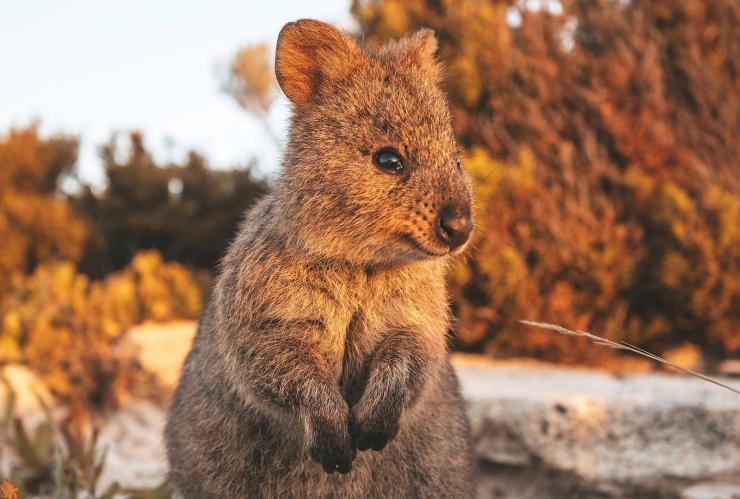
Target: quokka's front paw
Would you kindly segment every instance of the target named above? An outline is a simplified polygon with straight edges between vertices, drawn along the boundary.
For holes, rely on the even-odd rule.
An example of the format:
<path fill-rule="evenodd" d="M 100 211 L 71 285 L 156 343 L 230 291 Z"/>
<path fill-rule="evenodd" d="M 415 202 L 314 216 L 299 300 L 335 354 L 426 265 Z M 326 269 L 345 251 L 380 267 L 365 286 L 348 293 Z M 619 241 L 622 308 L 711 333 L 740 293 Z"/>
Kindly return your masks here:
<path fill-rule="evenodd" d="M 362 451 L 370 449 L 380 451 L 395 437 L 399 430 L 402 407 L 401 400 L 389 399 L 377 404 L 373 404 L 363 398 L 351 411 L 350 420 L 350 432 L 353 442 L 357 449 Z"/>
<path fill-rule="evenodd" d="M 313 418 L 313 442 L 310 449 L 310 457 L 321 465 L 325 472 L 330 473 L 338 472 L 344 474 L 349 473 L 352 468 L 352 464 L 356 456 L 356 450 L 349 435 L 347 421 L 336 422 L 320 418 Z"/>

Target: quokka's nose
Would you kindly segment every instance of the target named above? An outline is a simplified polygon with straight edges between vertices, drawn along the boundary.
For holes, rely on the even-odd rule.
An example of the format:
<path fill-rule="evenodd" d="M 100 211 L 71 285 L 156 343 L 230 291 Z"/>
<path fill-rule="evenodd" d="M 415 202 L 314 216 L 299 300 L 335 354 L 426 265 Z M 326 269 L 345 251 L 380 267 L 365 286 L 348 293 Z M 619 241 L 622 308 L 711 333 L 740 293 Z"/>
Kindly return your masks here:
<path fill-rule="evenodd" d="M 439 239 L 446 244 L 452 249 L 456 249 L 465 243 L 468 239 L 472 230 L 473 226 L 472 220 L 469 208 L 465 207 L 445 206 L 441 211 L 437 220 L 437 228 L 436 232 Z"/>

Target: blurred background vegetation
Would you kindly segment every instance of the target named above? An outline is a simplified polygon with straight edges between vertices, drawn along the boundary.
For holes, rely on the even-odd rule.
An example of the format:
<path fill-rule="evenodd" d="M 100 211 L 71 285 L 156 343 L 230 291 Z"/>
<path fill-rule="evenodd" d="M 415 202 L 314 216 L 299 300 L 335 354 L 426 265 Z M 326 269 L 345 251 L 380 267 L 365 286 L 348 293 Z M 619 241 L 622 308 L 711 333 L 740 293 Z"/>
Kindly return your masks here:
<path fill-rule="evenodd" d="M 447 82 L 457 135 L 469 154 L 466 164 L 477 178 L 480 211 L 475 249 L 453 278 L 461 347 L 506 355 L 530 355 L 562 362 L 591 361 L 611 353 L 544 332 L 523 331 L 516 321 L 523 318 L 540 319 L 589 330 L 659 351 L 685 341 L 700 345 L 708 355 L 737 354 L 740 350 L 740 11 L 740 3 L 726 0 L 564 1 L 562 14 L 554 15 L 543 6 L 536 12 L 526 8 L 513 11 L 506 2 L 473 1 L 354 1 L 352 11 L 371 45 L 428 25 L 440 36 L 440 56 L 449 69 Z"/>
<path fill-rule="evenodd" d="M 574 339 L 520 327 L 520 319 L 544 320 L 594 332 L 659 352 L 690 342 L 699 347 L 709 361 L 740 355 L 740 37 L 740 4 L 733 0 L 579 1 L 550 2 L 474 0 L 354 0 L 351 9 L 358 35 L 371 46 L 427 26 L 437 31 L 440 57 L 447 67 L 446 87 L 465 164 L 475 177 L 479 207 L 475 240 L 467 258 L 457 264 L 450 281 L 456 316 L 457 348 L 502 357 L 530 356 L 558 362 L 597 364 L 615 353 Z M 0 144 L 0 363 L 22 362 L 38 372 L 62 401 L 91 408 L 114 407 L 125 393 L 145 388 L 136 361 L 112 354 L 127 328 L 138 322 L 196 318 L 208 291 L 209 281 L 245 210 L 271 188 L 252 163 L 228 170 L 211 168 L 206 158 L 193 151 L 181 162 L 156 163 L 141 133 L 113 137 L 99 148 L 106 179 L 105 189 L 61 187 L 76 175 L 78 137 L 69 134 L 41 135 L 38 123 L 2 131 Z M 272 47 L 256 45 L 239 48 L 219 84 L 239 106 L 269 127 L 266 117 L 279 94 L 272 73 Z"/>

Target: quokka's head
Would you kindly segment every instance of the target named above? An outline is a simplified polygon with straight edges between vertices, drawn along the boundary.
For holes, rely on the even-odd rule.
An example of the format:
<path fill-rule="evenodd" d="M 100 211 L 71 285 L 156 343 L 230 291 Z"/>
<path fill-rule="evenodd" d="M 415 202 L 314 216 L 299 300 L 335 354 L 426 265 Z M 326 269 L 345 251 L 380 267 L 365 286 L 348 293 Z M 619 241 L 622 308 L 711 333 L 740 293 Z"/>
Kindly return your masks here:
<path fill-rule="evenodd" d="M 324 23 L 312 20 L 301 20 L 284 26 L 278 39 L 275 64 L 277 80 L 292 104 L 293 113 L 282 174 L 277 186 L 286 202 L 289 229 L 309 251 L 362 263 L 389 263 L 429 259 L 461 252 L 472 231 L 472 191 L 470 178 L 460 162 L 446 99 L 439 86 L 441 68 L 435 59 L 437 42 L 432 30 L 422 30 L 411 36 L 374 49 L 363 47 L 348 35 Z"/>

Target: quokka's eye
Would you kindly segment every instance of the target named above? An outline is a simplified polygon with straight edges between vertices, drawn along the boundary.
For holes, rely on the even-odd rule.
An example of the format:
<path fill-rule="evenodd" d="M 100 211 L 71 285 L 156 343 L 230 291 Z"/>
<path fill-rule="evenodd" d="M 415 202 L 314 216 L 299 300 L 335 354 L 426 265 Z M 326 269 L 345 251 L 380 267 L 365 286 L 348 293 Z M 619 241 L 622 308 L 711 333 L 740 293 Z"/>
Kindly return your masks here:
<path fill-rule="evenodd" d="M 455 159 L 455 164 L 458 171 L 462 171 L 461 160 L 458 158 Z"/>
<path fill-rule="evenodd" d="M 405 168 L 401 157 L 399 153 L 393 149 L 381 149 L 374 154 L 373 161 L 381 169 L 397 174 L 403 173 Z"/>

